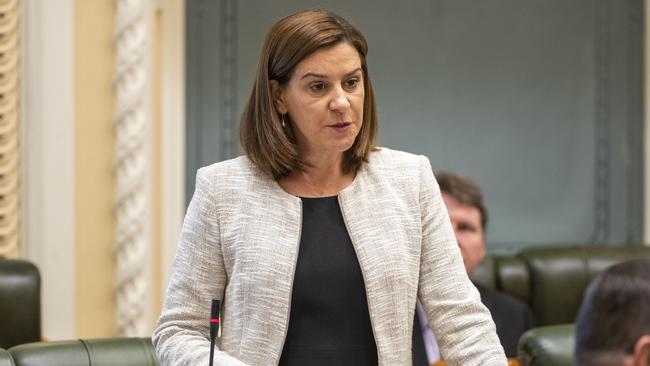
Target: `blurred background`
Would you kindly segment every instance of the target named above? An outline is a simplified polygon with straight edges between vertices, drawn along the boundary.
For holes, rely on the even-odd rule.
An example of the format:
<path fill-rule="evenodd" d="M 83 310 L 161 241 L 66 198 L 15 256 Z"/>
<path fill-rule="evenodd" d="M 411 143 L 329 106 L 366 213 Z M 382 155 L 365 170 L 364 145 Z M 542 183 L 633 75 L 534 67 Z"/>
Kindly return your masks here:
<path fill-rule="evenodd" d="M 261 43 L 271 24 L 291 11 L 315 7 L 331 9 L 358 25 L 369 41 L 368 62 L 380 116 L 380 145 L 427 156 L 435 169 L 451 170 L 474 179 L 483 190 L 490 213 L 488 248 L 492 254 L 509 254 L 528 246 L 584 244 L 640 247 L 650 242 L 647 164 L 647 37 L 648 17 L 644 0 L 406 0 L 402 1 L 176 0 L 0 0 L 0 256 L 32 260 L 41 271 L 43 336 L 50 340 L 121 335 L 149 335 L 158 316 L 185 208 L 193 192 L 197 168 L 239 155 L 238 130 L 239 116 L 249 94 Z"/>

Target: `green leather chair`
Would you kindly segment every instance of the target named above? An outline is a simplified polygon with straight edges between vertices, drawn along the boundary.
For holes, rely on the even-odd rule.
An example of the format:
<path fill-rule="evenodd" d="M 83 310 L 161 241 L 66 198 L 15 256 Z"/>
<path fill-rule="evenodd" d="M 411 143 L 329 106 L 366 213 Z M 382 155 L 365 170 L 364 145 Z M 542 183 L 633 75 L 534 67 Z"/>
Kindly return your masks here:
<path fill-rule="evenodd" d="M 575 341 L 575 327 L 572 323 L 564 325 L 545 326 L 532 329 L 523 334 L 518 345 L 518 357 L 522 366 L 573 366 L 573 353 Z"/>
<path fill-rule="evenodd" d="M 19 260 L 0 259 L 0 348 L 7 349 L 15 345 L 30 342 L 41 341 L 41 325 L 40 276 L 37 267 L 31 262 Z"/>
<path fill-rule="evenodd" d="M 146 366 L 159 366 L 150 338 L 113 338 L 109 339 L 77 340 L 33 343 L 25 344 L 14 347 L 9 350 L 13 359 L 15 366 Z"/>
<path fill-rule="evenodd" d="M 473 281 L 486 287 L 506 293 L 523 301 L 530 304 L 531 294 L 531 284 L 529 270 L 525 261 L 517 255 L 513 256 L 487 256 L 483 262 L 476 268 L 475 272 L 472 276 Z"/>
<path fill-rule="evenodd" d="M 627 260 L 638 258 L 650 258 L 650 247 L 636 246 L 555 246 L 553 247 L 535 247 L 527 248 L 513 256 L 493 256 L 486 259 L 472 276 L 473 281 L 516 297 L 529 304 L 539 328 L 532 329 L 521 337 L 518 349 L 518 355 L 523 365 L 548 366 L 557 366 L 572 365 L 575 326 L 565 324 L 574 322 L 585 290 L 592 279 L 611 265 Z"/>
<path fill-rule="evenodd" d="M 488 258 L 481 264 L 472 277 L 474 281 L 488 287 L 507 293 L 529 303 L 538 326 L 561 324 L 574 322 L 584 292 L 589 282 L 598 274 L 608 267 L 619 262 L 636 258 L 650 258 L 650 247 L 636 246 L 557 246 L 553 247 L 533 247 L 525 249 L 513 256 L 493 256 Z"/>
<path fill-rule="evenodd" d="M 7 350 L 0 348 L 0 366 L 15 366 L 15 364 L 11 355 Z"/>
<path fill-rule="evenodd" d="M 610 266 L 623 261 L 639 258 L 650 258 L 650 247 L 635 246 L 615 247 L 591 246 L 552 248 L 527 248 L 518 255 L 527 263 L 529 271 L 531 292 L 529 301 L 538 325 L 550 325 L 574 322 L 586 288 L 593 278 Z"/>

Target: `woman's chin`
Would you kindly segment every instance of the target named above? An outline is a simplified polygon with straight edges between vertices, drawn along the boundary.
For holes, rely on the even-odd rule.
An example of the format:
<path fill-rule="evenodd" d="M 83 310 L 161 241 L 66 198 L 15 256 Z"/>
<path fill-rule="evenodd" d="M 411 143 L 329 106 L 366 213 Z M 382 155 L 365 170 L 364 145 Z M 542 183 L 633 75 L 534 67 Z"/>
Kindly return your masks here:
<path fill-rule="evenodd" d="M 342 153 L 344 153 L 351 149 L 352 148 L 354 144 L 354 140 L 349 143 L 348 143 L 341 145 L 339 149 L 337 150 L 340 151 Z"/>

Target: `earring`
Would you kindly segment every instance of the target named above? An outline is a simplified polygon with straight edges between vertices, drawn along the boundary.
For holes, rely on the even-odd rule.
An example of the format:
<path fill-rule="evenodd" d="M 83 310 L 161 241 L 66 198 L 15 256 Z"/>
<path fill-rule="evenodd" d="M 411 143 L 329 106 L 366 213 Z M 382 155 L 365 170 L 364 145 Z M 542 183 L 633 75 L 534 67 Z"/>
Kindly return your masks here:
<path fill-rule="evenodd" d="M 281 123 L 283 128 L 286 128 L 286 124 L 285 119 L 286 114 L 281 114 Z"/>

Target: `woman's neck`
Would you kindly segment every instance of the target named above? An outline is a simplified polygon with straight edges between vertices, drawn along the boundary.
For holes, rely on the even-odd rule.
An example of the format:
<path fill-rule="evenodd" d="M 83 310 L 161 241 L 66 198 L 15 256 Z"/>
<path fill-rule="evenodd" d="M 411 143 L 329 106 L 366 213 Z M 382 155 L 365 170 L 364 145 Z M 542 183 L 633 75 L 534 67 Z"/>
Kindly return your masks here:
<path fill-rule="evenodd" d="M 354 174 L 344 173 L 342 167 L 343 156 L 340 153 L 338 157 L 326 156 L 322 156 L 317 159 L 310 157 L 305 160 L 305 170 L 296 170 L 284 178 L 279 181 L 280 186 L 289 193 L 297 196 L 306 197 L 321 197 L 338 195 L 340 191 L 352 182 L 354 178 Z"/>

